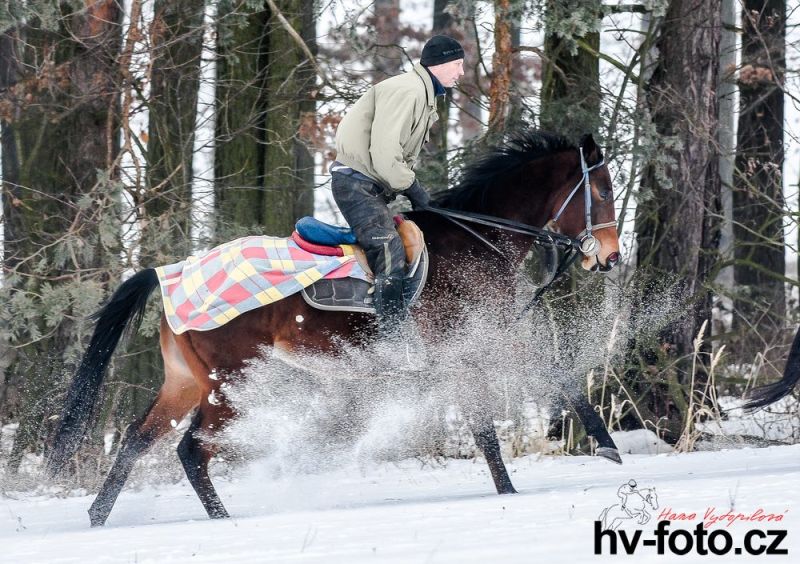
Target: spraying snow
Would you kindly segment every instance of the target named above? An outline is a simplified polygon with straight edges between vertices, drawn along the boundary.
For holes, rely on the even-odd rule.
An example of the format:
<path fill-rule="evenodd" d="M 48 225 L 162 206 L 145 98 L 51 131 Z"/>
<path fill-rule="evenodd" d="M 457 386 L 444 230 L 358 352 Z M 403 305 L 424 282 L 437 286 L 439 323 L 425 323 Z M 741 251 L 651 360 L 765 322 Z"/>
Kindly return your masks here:
<path fill-rule="evenodd" d="M 463 306 L 459 323 L 437 339 L 425 338 L 424 321 L 419 329 L 412 321 L 402 328 L 402 336 L 361 347 L 342 342 L 336 355 L 288 353 L 269 349 L 248 363 L 242 378 L 225 390 L 226 399 L 240 416 L 216 438 L 226 447 L 246 458 L 255 456 L 267 459 L 274 475 L 323 470 L 355 462 L 397 460 L 411 456 L 473 456 L 474 444 L 463 449 L 470 418 L 486 414 L 501 422 L 500 436 L 513 441 L 532 433 L 530 415 L 531 409 L 546 408 L 556 397 L 578 393 L 585 385 L 586 375 L 593 370 L 603 371 L 618 361 L 632 335 L 652 334 L 678 315 L 681 306 L 674 285 L 663 287 L 661 304 L 642 304 L 637 287 L 627 291 L 602 282 L 587 285 L 582 298 L 535 309 L 532 314 L 520 320 L 515 319 L 525 298 L 533 294 L 531 288 L 523 284 L 515 301 Z M 515 450 L 517 454 L 543 445 L 529 441 L 528 447 Z"/>

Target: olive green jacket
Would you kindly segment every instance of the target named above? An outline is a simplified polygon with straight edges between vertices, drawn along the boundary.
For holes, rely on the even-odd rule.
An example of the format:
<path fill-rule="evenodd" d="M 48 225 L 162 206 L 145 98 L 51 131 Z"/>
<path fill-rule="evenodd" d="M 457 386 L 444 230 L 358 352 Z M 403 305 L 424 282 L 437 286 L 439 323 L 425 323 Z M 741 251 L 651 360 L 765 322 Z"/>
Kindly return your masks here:
<path fill-rule="evenodd" d="M 406 190 L 415 180 L 414 168 L 423 144 L 429 140 L 429 129 L 438 118 L 432 80 L 426 69 L 417 63 L 411 71 L 385 80 L 371 87 L 352 107 L 339 124 L 336 135 L 337 161 L 372 178 L 382 185 L 396 191 Z"/>

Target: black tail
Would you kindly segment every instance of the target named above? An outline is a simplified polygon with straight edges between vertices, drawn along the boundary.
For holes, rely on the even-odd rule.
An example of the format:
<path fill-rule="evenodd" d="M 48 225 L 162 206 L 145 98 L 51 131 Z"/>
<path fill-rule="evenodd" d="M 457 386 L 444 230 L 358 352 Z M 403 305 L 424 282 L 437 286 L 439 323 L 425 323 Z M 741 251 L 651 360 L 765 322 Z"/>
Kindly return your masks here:
<path fill-rule="evenodd" d="M 56 475 L 77 450 L 89 427 L 106 370 L 111 357 L 127 327 L 128 333 L 135 332 L 141 322 L 149 296 L 159 283 L 154 269 L 147 269 L 136 274 L 122 284 L 114 293 L 106 305 L 90 317 L 97 322 L 90 342 L 68 392 L 65 404 L 46 464 L 46 473 L 51 476 Z"/>
<path fill-rule="evenodd" d="M 800 329 L 796 334 L 785 366 L 783 378 L 776 382 L 751 390 L 748 396 L 748 401 L 744 406 L 745 409 L 750 410 L 757 409 L 773 403 L 790 394 L 800 379 Z"/>

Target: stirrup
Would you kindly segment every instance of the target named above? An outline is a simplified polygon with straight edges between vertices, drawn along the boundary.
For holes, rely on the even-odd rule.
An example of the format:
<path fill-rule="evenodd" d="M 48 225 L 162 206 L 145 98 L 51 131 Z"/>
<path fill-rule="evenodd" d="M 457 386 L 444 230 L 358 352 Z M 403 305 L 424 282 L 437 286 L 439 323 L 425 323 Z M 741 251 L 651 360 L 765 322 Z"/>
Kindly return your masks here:
<path fill-rule="evenodd" d="M 379 325 L 379 331 L 383 334 L 388 333 L 400 323 L 404 321 L 407 316 L 407 306 L 404 294 L 404 278 L 399 277 L 379 275 L 375 281 L 374 303 Z"/>

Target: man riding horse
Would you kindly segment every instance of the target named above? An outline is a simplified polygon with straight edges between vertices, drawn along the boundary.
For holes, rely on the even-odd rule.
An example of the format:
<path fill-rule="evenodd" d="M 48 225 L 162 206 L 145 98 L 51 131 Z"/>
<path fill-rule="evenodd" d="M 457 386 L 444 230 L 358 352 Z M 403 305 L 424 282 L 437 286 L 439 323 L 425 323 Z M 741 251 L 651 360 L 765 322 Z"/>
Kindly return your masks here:
<path fill-rule="evenodd" d="M 445 336 L 460 320 L 464 310 L 452 300 L 492 306 L 496 295 L 508 291 L 514 296 L 514 276 L 533 244 L 545 245 L 559 256 L 551 280 L 561 275 L 577 258 L 586 270 L 609 272 L 620 260 L 611 177 L 602 152 L 590 134 L 577 145 L 558 135 L 535 131 L 518 132 L 466 167 L 456 186 L 433 208 L 414 174 L 414 166 L 436 115 L 435 98 L 463 75 L 463 49 L 453 38 L 435 36 L 425 45 L 420 62 L 409 73 L 380 82 L 360 98 L 339 126 L 336 143 L 339 158 L 332 168 L 333 195 L 366 253 L 375 277 L 374 305 L 382 334 L 391 334 L 405 315 L 406 257 L 387 204 L 400 192 L 412 201 L 411 220 L 430 236 L 424 248 L 427 269 L 415 268 L 415 277 L 424 273 L 426 295 L 419 299 L 419 312 L 434 335 Z M 51 477 L 67 466 L 92 426 L 110 361 L 125 331 L 134 333 L 144 314 L 149 295 L 158 288 L 165 306 L 159 334 L 165 377 L 154 403 L 124 433 L 115 462 L 89 511 L 92 526 L 104 525 L 135 463 L 159 439 L 172 431 L 176 422 L 191 414 L 191 422 L 176 450 L 189 480 L 210 518 L 229 517 L 208 473 L 208 464 L 221 445 L 212 439 L 237 415 L 226 389 L 240 382 L 251 359 L 264 355 L 336 355 L 342 344 L 358 345 L 374 320 L 367 300 L 370 278 L 356 260 L 356 251 L 317 255 L 301 247 L 297 239 L 265 236 L 243 237 L 176 264 L 141 270 L 125 281 L 96 315 L 95 329 L 66 396 L 45 468 Z M 483 452 L 498 495 L 516 492 L 503 461 L 490 405 L 480 399 L 483 389 L 472 367 L 464 366 L 464 405 L 477 447 Z M 325 284 L 336 269 L 343 269 L 348 291 L 358 286 L 362 309 L 315 303 L 303 290 L 319 286 L 333 303 L 338 296 Z M 584 397 L 576 409 L 599 442 L 598 453 L 621 462 L 603 421 Z M 481 283 L 463 273 L 481 270 Z M 453 257 L 463 257 L 459 268 L 450 267 Z M 346 244 L 315 240 L 316 246 Z M 295 370 L 287 368 L 287 380 Z"/>
<path fill-rule="evenodd" d="M 446 94 L 445 87 L 452 87 L 463 74 L 464 50 L 456 40 L 443 35 L 436 35 L 427 42 L 422 51 L 420 62 L 407 73 L 393 77 L 371 87 L 350 109 L 339 124 L 336 135 L 337 159 L 331 167 L 333 197 L 362 247 L 375 277 L 374 302 L 381 336 L 385 336 L 405 318 L 407 310 L 403 289 L 406 272 L 405 251 L 387 205 L 399 194 L 406 196 L 415 210 L 426 208 L 431 198 L 415 176 L 414 168 L 423 144 L 429 139 L 429 129 L 437 119 L 436 97 Z"/>

